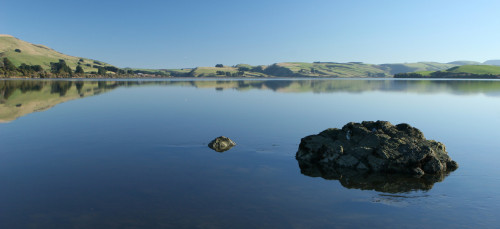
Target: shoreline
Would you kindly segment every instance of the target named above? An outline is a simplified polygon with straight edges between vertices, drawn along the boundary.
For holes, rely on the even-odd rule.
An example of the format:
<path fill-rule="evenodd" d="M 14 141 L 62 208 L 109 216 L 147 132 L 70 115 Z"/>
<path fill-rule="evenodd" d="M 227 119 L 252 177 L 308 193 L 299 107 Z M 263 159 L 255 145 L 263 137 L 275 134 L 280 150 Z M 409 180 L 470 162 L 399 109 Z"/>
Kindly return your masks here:
<path fill-rule="evenodd" d="M 259 78 L 253 77 L 249 78 L 245 77 L 178 77 L 136 77 L 110 78 L 106 77 L 94 78 L 74 77 L 70 78 L 40 78 L 18 77 L 9 77 L 7 78 L 0 78 L 1 81 L 27 80 L 40 81 L 114 81 L 142 81 L 140 80 L 149 81 L 198 81 L 232 81 L 230 80 L 242 81 L 246 80 L 251 81 L 283 80 L 397 80 L 414 80 L 416 81 L 421 80 L 444 81 L 453 81 L 451 80 L 462 81 L 468 80 L 477 81 L 496 81 L 500 80 L 500 78 L 445 78 L 447 77 L 439 78 L 422 78 L 414 77 L 410 78 L 394 77 L 267 77 Z"/>

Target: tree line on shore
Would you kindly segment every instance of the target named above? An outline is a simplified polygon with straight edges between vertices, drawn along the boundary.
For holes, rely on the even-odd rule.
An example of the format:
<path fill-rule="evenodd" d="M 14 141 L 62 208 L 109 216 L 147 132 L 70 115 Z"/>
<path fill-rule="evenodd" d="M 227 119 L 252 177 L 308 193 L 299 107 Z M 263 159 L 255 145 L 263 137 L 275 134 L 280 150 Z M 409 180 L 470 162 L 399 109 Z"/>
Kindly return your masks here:
<path fill-rule="evenodd" d="M 294 72 L 290 69 L 277 64 L 273 64 L 268 66 L 260 66 L 240 65 L 232 66 L 231 69 L 224 69 L 225 65 L 219 64 L 215 65 L 217 70 L 211 73 L 202 73 L 196 72 L 198 68 L 194 68 L 189 71 L 170 70 L 166 69 L 157 70 L 121 68 L 109 65 L 104 65 L 96 60 L 93 65 L 89 63 L 85 64 L 82 58 L 74 69 L 69 66 L 65 60 L 61 59 L 57 62 L 50 62 L 50 69 L 45 69 L 40 65 L 30 65 L 23 63 L 19 66 L 15 66 L 8 58 L 5 57 L 0 60 L 0 78 L 18 77 L 35 78 L 129 78 L 152 77 L 244 77 L 248 75 L 264 77 L 307 77 L 310 73 L 325 76 L 328 75 L 314 68 Z M 97 71 L 85 72 L 83 67 L 97 69 Z"/>
<path fill-rule="evenodd" d="M 74 70 L 67 64 L 65 60 L 61 59 L 57 62 L 50 62 L 50 70 L 46 70 L 40 65 L 30 65 L 23 63 L 16 67 L 7 57 L 0 59 L 0 78 L 14 77 L 18 77 L 20 76 L 30 78 L 79 78 L 81 77 L 92 78 L 111 77 L 109 78 L 120 77 L 135 77 L 143 75 L 149 76 L 154 75 L 166 76 L 166 73 L 161 71 L 150 73 L 152 72 L 142 72 L 141 70 L 125 69 L 121 69 L 114 66 L 102 66 L 94 65 L 88 67 L 93 67 L 98 70 L 85 73 L 80 61 Z"/>
<path fill-rule="evenodd" d="M 394 75 L 394 78 L 423 78 L 421 79 L 430 78 L 445 78 L 464 79 L 496 79 L 500 78 L 500 75 L 492 74 L 478 74 L 461 72 L 461 73 L 442 71 L 436 71 L 426 75 L 419 73 L 399 73 Z"/>

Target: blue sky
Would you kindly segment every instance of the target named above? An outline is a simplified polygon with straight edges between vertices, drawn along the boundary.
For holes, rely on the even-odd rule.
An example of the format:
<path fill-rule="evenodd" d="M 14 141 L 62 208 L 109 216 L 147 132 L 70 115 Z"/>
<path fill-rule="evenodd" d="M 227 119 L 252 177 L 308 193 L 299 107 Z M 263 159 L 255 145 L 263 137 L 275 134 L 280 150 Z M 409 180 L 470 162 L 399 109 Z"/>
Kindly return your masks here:
<path fill-rule="evenodd" d="M 500 1 L 496 0 L 433 0 L 408 1 L 384 0 L 375 1 L 365 0 L 338 1 L 332 0 L 286 1 L 277 0 L 231 1 L 218 0 L 210 1 L 187 0 L 181 1 L 119 1 L 109 0 L 63 1 L 5 0 L 0 7 L 0 34 L 9 34 L 32 43 L 43 44 L 66 54 L 96 59 L 121 67 L 162 68 L 176 68 L 214 65 L 220 63 L 227 65 L 246 63 L 253 65 L 292 61 L 312 62 L 319 61 L 382 63 L 429 61 L 447 62 L 457 60 L 467 60 L 484 61 L 490 59 L 500 59 Z"/>

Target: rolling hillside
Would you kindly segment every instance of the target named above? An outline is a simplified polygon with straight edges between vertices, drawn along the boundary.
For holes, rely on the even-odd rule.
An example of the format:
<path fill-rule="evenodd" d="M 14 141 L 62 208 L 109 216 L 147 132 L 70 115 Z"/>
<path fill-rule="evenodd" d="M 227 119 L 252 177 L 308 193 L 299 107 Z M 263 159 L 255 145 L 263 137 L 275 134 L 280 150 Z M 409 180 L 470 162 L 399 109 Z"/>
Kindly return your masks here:
<path fill-rule="evenodd" d="M 459 66 L 448 69 L 446 72 L 455 73 L 460 73 L 479 74 L 483 74 L 500 75 L 500 66 L 486 65 L 462 65 L 464 66 Z"/>
<path fill-rule="evenodd" d="M 458 65 L 460 64 L 456 64 L 448 63 L 448 64 L 433 62 L 419 62 L 417 63 L 408 63 L 400 64 L 402 63 L 390 64 L 382 64 L 379 66 L 385 67 L 388 72 L 392 75 L 394 75 L 400 73 L 416 72 L 421 71 L 436 71 L 445 70 Z"/>
<path fill-rule="evenodd" d="M 0 35 L 0 58 L 7 57 L 17 68 L 23 63 L 29 65 L 40 65 L 45 71 L 50 71 L 51 62 L 58 62 L 63 59 L 71 70 L 75 71 L 77 65 L 81 65 L 85 73 L 94 73 L 90 75 L 84 75 L 83 77 L 176 77 L 247 77 L 255 78 L 270 77 L 340 77 L 344 78 L 357 77 L 389 77 L 402 73 L 416 73 L 427 78 L 433 74 L 493 74 L 497 74 L 492 65 L 500 64 L 499 60 L 491 60 L 484 63 L 492 64 L 487 66 L 475 61 L 457 61 L 446 63 L 429 62 L 385 64 L 377 65 L 358 62 L 341 63 L 333 62 L 316 62 L 312 63 L 298 62 L 288 62 L 254 66 L 243 64 L 232 66 L 201 67 L 180 69 L 151 69 L 129 68 L 120 69 L 106 63 L 90 59 L 71 56 L 63 54 L 45 46 L 32 44 L 9 35 Z M 6 69 L 3 74 L 4 77 L 42 77 L 37 75 L 33 76 L 11 69 L 8 73 Z M 65 75 L 61 75 L 55 70 L 50 77 L 72 77 Z M 102 72 L 97 72 L 100 67 Z"/>
<path fill-rule="evenodd" d="M 0 58 L 7 57 L 14 65 L 18 66 L 22 63 L 30 65 L 41 65 L 46 70 L 50 70 L 50 62 L 57 62 L 61 59 L 65 60 L 69 67 L 74 70 L 79 63 L 87 74 L 93 71 L 97 72 L 97 66 L 111 66 L 106 63 L 85 58 L 76 57 L 63 54 L 43 45 L 37 45 L 19 39 L 9 35 L 0 35 Z"/>
<path fill-rule="evenodd" d="M 241 64 L 234 66 L 212 67 L 198 67 L 193 69 L 189 72 L 185 72 L 186 76 L 197 77 L 221 77 L 225 76 L 238 77 L 387 77 L 391 75 L 382 68 L 377 65 L 358 63 L 342 63 L 320 62 L 313 63 L 295 62 L 288 62 L 284 63 L 278 63 L 267 66 L 262 65 L 256 66 Z M 171 73 L 175 70 L 165 70 Z"/>
<path fill-rule="evenodd" d="M 460 65 L 481 65 L 482 63 L 475 61 L 469 61 L 463 60 L 461 61 L 456 61 L 450 62 L 447 64 Z"/>
<path fill-rule="evenodd" d="M 396 78 L 466 78 L 489 79 L 496 79 L 500 78 L 500 66 L 488 65 L 463 65 L 461 66 L 456 66 L 448 69 L 444 71 L 427 71 L 408 73 L 400 73 L 393 76 Z"/>
<path fill-rule="evenodd" d="M 378 66 L 379 65 L 366 64 L 359 62 L 342 63 L 326 62 L 305 63 L 301 62 L 290 62 L 286 63 L 279 63 L 274 66 L 272 65 L 263 71 L 272 74 L 281 70 L 280 68 L 287 69 L 294 75 L 316 77 L 332 76 L 335 77 L 385 77 L 389 76 L 388 72 Z"/>

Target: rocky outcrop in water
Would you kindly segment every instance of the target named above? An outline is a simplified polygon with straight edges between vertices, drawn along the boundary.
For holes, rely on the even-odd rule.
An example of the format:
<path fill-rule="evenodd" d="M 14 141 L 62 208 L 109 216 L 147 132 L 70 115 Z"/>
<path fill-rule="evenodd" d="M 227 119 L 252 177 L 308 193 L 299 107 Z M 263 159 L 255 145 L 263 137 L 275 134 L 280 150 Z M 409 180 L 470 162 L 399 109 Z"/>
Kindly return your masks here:
<path fill-rule="evenodd" d="M 427 140 L 421 131 L 407 124 L 393 125 L 386 121 L 365 121 L 361 123 L 348 123 L 341 129 L 334 128 L 326 130 L 317 135 L 308 136 L 302 139 L 296 157 L 302 168 L 315 168 L 323 173 L 333 177 L 340 177 L 344 174 L 354 171 L 366 173 L 410 174 L 416 177 L 421 177 L 425 174 L 438 174 L 452 171 L 458 168 L 458 164 L 449 157 L 443 144 L 433 140 Z"/>
<path fill-rule="evenodd" d="M 222 152 L 226 151 L 230 149 L 234 146 L 236 145 L 236 143 L 230 139 L 224 136 L 220 136 L 211 141 L 208 145 L 210 148 L 218 152 Z"/>

